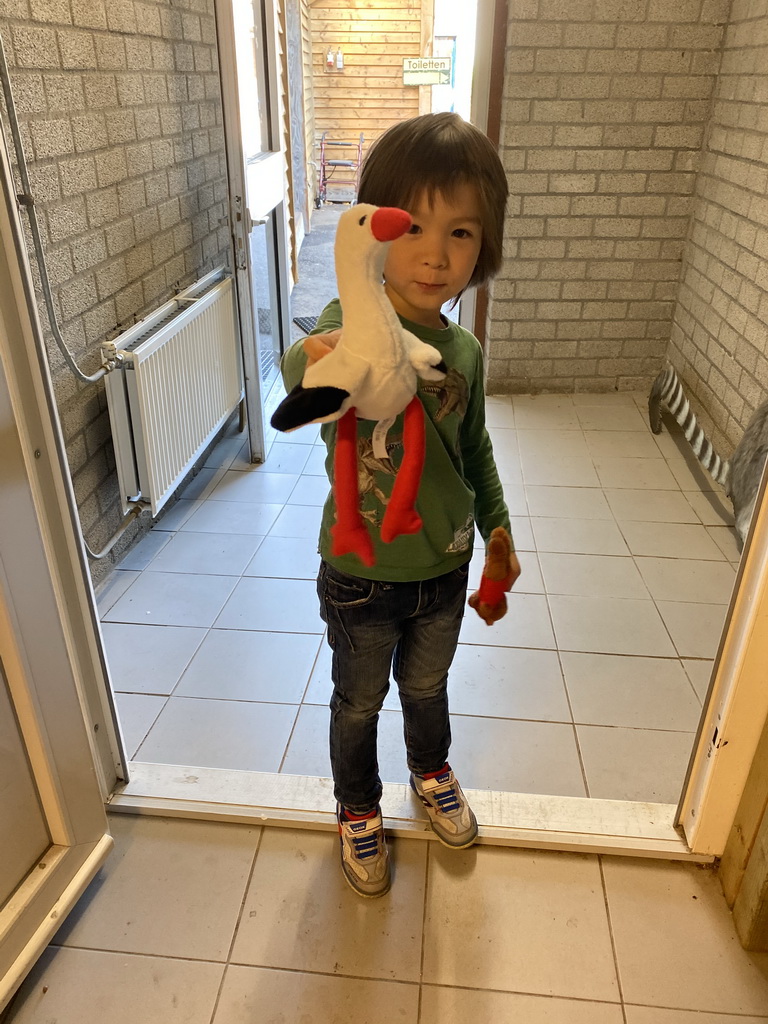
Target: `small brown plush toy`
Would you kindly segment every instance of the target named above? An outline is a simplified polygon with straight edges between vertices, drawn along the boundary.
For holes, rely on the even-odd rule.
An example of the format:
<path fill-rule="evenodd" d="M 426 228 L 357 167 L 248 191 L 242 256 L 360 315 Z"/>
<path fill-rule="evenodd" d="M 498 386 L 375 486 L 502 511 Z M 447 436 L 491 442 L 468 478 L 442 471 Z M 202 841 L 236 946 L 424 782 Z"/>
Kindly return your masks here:
<path fill-rule="evenodd" d="M 479 589 L 470 596 L 468 604 L 483 618 L 487 625 L 491 625 L 505 614 L 507 609 L 506 594 L 510 589 L 517 576 L 511 564 L 511 558 L 513 551 L 511 539 L 507 531 L 502 527 L 497 527 L 492 531 L 487 548 L 485 564 Z"/>

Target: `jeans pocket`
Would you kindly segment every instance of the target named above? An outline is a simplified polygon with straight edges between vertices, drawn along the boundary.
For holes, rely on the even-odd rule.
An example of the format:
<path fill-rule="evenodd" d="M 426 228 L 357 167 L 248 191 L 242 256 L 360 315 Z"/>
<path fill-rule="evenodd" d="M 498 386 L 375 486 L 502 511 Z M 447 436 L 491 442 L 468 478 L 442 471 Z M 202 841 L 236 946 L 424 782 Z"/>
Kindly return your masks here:
<path fill-rule="evenodd" d="M 340 610 L 350 609 L 362 607 L 372 602 L 376 596 L 378 584 L 374 581 L 351 576 L 339 572 L 327 565 L 323 580 L 324 598 L 332 606 Z"/>

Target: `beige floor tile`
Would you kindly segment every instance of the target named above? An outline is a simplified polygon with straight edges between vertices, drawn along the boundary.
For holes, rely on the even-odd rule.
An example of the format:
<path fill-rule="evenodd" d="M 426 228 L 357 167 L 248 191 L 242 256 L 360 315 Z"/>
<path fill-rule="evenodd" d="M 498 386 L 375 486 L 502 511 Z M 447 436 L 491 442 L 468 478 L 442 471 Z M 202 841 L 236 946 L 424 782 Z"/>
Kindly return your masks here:
<path fill-rule="evenodd" d="M 528 486 L 526 490 L 531 516 L 579 519 L 593 519 L 613 521 L 613 514 L 600 488 L 547 486 Z"/>
<path fill-rule="evenodd" d="M 631 553 L 638 556 L 648 556 L 675 559 L 680 558 L 713 560 L 718 561 L 725 560 L 726 556 L 720 546 L 711 535 L 711 530 L 702 525 L 629 521 L 620 521 L 619 526 Z"/>
<path fill-rule="evenodd" d="M 738 535 L 734 527 L 728 526 L 707 526 L 706 528 L 709 535 L 730 562 L 738 562 L 741 557 L 741 550 L 739 543 Z"/>
<path fill-rule="evenodd" d="M 648 592 L 632 558 L 596 555 L 560 553 L 540 551 L 539 558 L 547 593 L 609 598 L 648 598 Z"/>
<path fill-rule="evenodd" d="M 605 496 L 616 519 L 621 522 L 629 521 L 684 523 L 698 524 L 700 519 L 684 495 L 680 491 L 628 489 L 606 489 Z"/>
<path fill-rule="evenodd" d="M 626 1024 L 763 1024 L 768 1018 L 768 1014 L 759 1017 L 750 1015 L 749 1016 L 701 1012 L 697 1011 L 678 1010 L 667 1008 L 662 1009 L 650 1007 L 625 1005 Z"/>
<path fill-rule="evenodd" d="M 486 400 L 486 423 L 489 428 L 500 428 L 507 429 L 515 427 L 514 411 L 511 400 L 505 397 L 489 397 Z"/>
<path fill-rule="evenodd" d="M 394 883 L 389 894 L 377 900 L 363 900 L 345 883 L 340 866 L 337 834 L 281 829 L 265 829 L 233 948 L 232 962 L 247 965 L 413 982 L 419 979 L 426 855 L 430 843 L 390 839 Z"/>
<path fill-rule="evenodd" d="M 108 823 L 116 846 L 55 939 L 68 946 L 217 961 L 227 958 L 261 829 L 247 826 L 146 817 L 111 815 Z"/>
<path fill-rule="evenodd" d="M 706 492 L 696 489 L 689 489 L 682 492 L 684 496 L 702 523 L 707 526 L 724 526 L 733 527 L 734 521 L 733 509 L 729 501 L 721 496 L 716 491 Z"/>
<path fill-rule="evenodd" d="M 519 445 L 518 436 L 516 431 L 511 424 L 504 426 L 487 425 L 488 431 L 493 445 L 494 451 L 501 450 L 511 452 L 509 453 L 519 452 Z"/>
<path fill-rule="evenodd" d="M 618 991 L 599 867 L 595 857 L 525 851 L 506 848 L 476 847 L 466 851 L 450 851 L 431 843 L 424 951 L 424 974 L 433 984 L 597 1000 L 617 1001 Z"/>
<path fill-rule="evenodd" d="M 595 457 L 595 467 L 601 486 L 605 488 L 640 488 L 674 490 L 679 490 L 676 480 L 663 459 L 655 458 Z M 638 432 L 639 437 L 646 437 Z"/>
<path fill-rule="evenodd" d="M 725 622 L 726 606 L 722 605 L 656 601 L 657 606 L 680 657 L 698 659 L 713 659 L 716 654 Z"/>
<path fill-rule="evenodd" d="M 14 1004 L 8 1024 L 71 1024 L 209 1024 L 224 969 L 223 964 L 59 947 L 48 947 L 24 983 Z"/>
<path fill-rule="evenodd" d="M 690 865 L 619 858 L 603 858 L 606 888 L 624 998 L 627 1002 L 719 1013 L 765 1015 L 768 1008 L 768 954 L 750 954 L 741 948 L 716 873 Z"/>
<path fill-rule="evenodd" d="M 582 431 L 576 430 L 562 430 L 536 429 L 518 431 L 518 444 L 524 465 L 533 466 L 536 460 L 545 457 L 557 456 L 563 458 L 589 458 L 590 453 Z"/>
<path fill-rule="evenodd" d="M 171 697 L 135 754 L 135 760 L 149 763 L 172 764 L 247 771 L 277 772 L 298 711 L 298 705 L 187 697 Z"/>
<path fill-rule="evenodd" d="M 614 521 L 608 522 L 598 519 L 556 518 L 531 518 L 537 548 L 540 553 L 545 551 L 582 554 L 603 555 L 629 555 L 628 549 L 617 525 Z"/>
<path fill-rule="evenodd" d="M 425 985 L 422 990 L 420 1024 L 463 1024 L 472 1020 L 480 1024 L 571 1024 L 623 1024 L 622 1007 L 615 1003 L 599 1003 L 550 997 Z"/>
<path fill-rule="evenodd" d="M 230 966 L 227 971 L 219 1003 L 212 1024 L 257 1024 L 299 1022 L 303 1024 L 393 1024 L 417 1024 L 419 990 L 417 985 L 397 982 L 338 977 L 244 966 Z"/>
<path fill-rule="evenodd" d="M 683 668 L 677 659 L 645 658 L 596 654 L 561 652 L 561 659 L 575 722 L 632 728 L 692 731 L 697 727 L 701 709 L 699 701 Z"/>
<path fill-rule="evenodd" d="M 517 430 L 529 429 L 581 430 L 581 424 L 570 396 L 541 395 L 539 396 L 513 396 L 513 406 Z"/>
<path fill-rule="evenodd" d="M 649 600 L 594 598 L 552 595 L 548 599 L 553 619 L 558 649 L 564 651 L 580 651 L 594 653 L 621 654 L 656 657 L 670 657 L 676 654 L 654 602 Z"/>
<path fill-rule="evenodd" d="M 726 562 L 686 559 L 681 557 L 674 559 L 665 558 L 639 557 L 634 560 L 653 598 L 658 601 L 692 601 L 703 604 L 726 604 L 730 599 L 736 574 L 731 565 Z"/>
<path fill-rule="evenodd" d="M 710 659 L 696 660 L 692 659 L 683 659 L 682 663 L 694 689 L 699 699 L 703 702 L 706 697 L 711 679 L 713 666 L 713 661 Z"/>
<path fill-rule="evenodd" d="M 637 409 L 628 405 L 624 407 L 601 407 L 577 405 L 576 409 L 580 425 L 584 431 L 592 430 L 607 431 L 649 431 L 647 421 Z"/>
<path fill-rule="evenodd" d="M 576 728 L 590 796 L 594 798 L 676 804 L 679 799 L 694 739 L 694 733 L 579 725 Z"/>
<path fill-rule="evenodd" d="M 663 459 L 662 453 L 653 436 L 639 431 L 600 431 L 586 430 L 584 436 L 589 452 L 595 459 L 616 458 L 639 459 Z"/>
<path fill-rule="evenodd" d="M 573 457 L 560 455 L 556 452 L 551 452 L 547 455 L 521 455 L 521 462 L 526 486 L 549 486 L 596 487 L 601 486 L 590 456 Z"/>
<path fill-rule="evenodd" d="M 296 704 L 301 702 L 322 640 L 317 634 L 257 632 L 248 630 L 227 630 L 211 629 L 192 659 L 173 696 L 203 697 L 227 700 L 257 701 Z"/>
<path fill-rule="evenodd" d="M 714 491 L 718 490 L 719 486 L 704 468 L 696 459 L 693 452 L 689 450 L 685 455 L 671 456 L 667 459 L 669 467 L 675 478 L 680 489 L 685 490 Z"/>

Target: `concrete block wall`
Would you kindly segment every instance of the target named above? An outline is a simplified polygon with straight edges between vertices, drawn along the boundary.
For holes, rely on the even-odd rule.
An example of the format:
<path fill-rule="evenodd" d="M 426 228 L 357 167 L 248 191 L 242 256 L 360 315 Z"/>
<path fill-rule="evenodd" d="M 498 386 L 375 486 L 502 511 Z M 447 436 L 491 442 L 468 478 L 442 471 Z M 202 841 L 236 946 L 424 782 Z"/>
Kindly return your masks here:
<path fill-rule="evenodd" d="M 646 388 L 662 362 L 670 336 L 684 245 L 689 229 L 698 160 L 710 114 L 729 0 L 509 0 L 501 147 L 511 189 L 504 268 L 492 286 L 489 310 L 488 385 L 489 393 L 601 391 Z"/>
<path fill-rule="evenodd" d="M 99 346 L 169 298 L 177 290 L 228 259 L 227 186 L 213 0 L 0 0 L 0 31 L 6 51 L 61 330 L 80 367 L 90 375 L 99 367 Z M 102 547 L 122 521 L 103 383 L 83 386 L 67 369 L 49 333 L 48 340 L 56 393 L 84 535 L 94 550 Z M 48 322 L 40 303 L 43 325 Z"/>
<path fill-rule="evenodd" d="M 768 0 L 734 0 L 726 33 L 710 128 L 697 183 L 690 239 L 685 251 L 679 296 L 672 328 L 670 357 L 683 379 L 696 412 L 717 447 L 728 456 L 740 438 L 755 407 L 768 399 Z"/>

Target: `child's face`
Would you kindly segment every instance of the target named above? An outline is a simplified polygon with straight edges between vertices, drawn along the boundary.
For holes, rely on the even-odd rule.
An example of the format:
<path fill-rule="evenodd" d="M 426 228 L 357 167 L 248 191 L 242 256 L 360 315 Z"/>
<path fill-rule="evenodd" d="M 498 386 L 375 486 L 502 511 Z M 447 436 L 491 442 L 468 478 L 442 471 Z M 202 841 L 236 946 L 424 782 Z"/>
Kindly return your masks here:
<path fill-rule="evenodd" d="M 414 220 L 410 232 L 391 243 L 384 270 L 385 290 L 396 311 L 405 318 L 424 326 L 438 329 L 444 326 L 439 314 L 441 306 L 461 292 L 469 282 L 478 260 L 482 239 L 481 211 L 477 191 L 472 185 L 464 184 L 457 187 L 449 200 L 440 192 L 435 193 L 431 207 L 426 192 L 422 192 L 408 212 Z"/>

